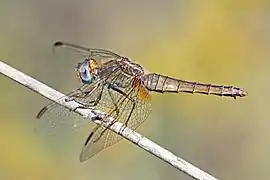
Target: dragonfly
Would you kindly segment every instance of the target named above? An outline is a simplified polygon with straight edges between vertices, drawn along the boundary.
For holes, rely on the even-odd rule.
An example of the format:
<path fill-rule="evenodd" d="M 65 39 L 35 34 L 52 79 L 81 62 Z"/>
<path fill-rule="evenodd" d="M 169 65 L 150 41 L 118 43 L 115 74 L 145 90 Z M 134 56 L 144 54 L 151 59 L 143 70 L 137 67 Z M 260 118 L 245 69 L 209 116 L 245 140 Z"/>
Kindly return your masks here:
<path fill-rule="evenodd" d="M 151 92 L 164 93 L 177 93 L 182 92 L 231 97 L 235 99 L 238 97 L 244 97 L 248 93 L 242 88 L 233 86 L 209 84 L 183 80 L 155 73 L 150 73 L 137 63 L 126 57 L 108 50 L 87 48 L 82 46 L 65 42 L 58 41 L 53 44 L 54 48 L 59 48 L 68 50 L 81 56 L 81 58 L 77 64 L 76 73 L 82 84 L 79 88 L 66 95 L 65 100 L 75 101 L 82 105 L 82 108 L 86 108 L 93 107 L 103 112 L 107 113 L 107 116 L 102 120 L 106 121 L 106 117 L 112 117 L 134 130 L 140 126 L 147 118 L 151 111 Z M 73 111 L 69 110 L 55 102 L 51 102 L 39 111 L 36 118 L 41 122 L 49 126 L 49 128 L 55 129 L 59 126 L 69 124 L 72 128 L 84 125 L 86 121 L 81 118 Z M 106 148 L 115 144 L 123 138 L 107 128 L 100 125 L 96 125 L 86 139 L 80 154 L 80 161 L 82 162 L 87 160 Z"/>

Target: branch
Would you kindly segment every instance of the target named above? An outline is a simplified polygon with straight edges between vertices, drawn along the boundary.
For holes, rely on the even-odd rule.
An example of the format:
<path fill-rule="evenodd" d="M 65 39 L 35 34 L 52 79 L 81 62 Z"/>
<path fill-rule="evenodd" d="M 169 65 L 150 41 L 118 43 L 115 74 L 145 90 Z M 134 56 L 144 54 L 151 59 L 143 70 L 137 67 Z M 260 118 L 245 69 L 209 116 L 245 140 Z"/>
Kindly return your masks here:
<path fill-rule="evenodd" d="M 112 126 L 109 126 L 110 129 L 138 146 L 148 152 L 166 162 L 177 169 L 183 172 L 197 180 L 217 180 L 216 178 L 210 175 L 189 163 L 181 158 L 176 156 L 172 153 L 139 134 L 131 129 L 127 127 L 123 128 L 123 124 L 119 122 L 115 122 Z M 1 61 L 0 62 L 0 72 L 4 75 L 10 78 L 24 86 L 49 99 L 56 102 L 69 109 L 74 110 L 75 108 L 81 105 L 75 102 L 71 101 L 67 102 L 63 100 L 65 98 L 59 98 L 65 95 L 40 82 L 17 70 L 8 65 Z M 106 114 L 94 109 L 81 109 L 77 108 L 75 112 L 92 121 L 105 127 L 109 125 L 103 121 L 97 120 L 100 116 Z M 110 122 L 114 119 L 110 118 Z"/>

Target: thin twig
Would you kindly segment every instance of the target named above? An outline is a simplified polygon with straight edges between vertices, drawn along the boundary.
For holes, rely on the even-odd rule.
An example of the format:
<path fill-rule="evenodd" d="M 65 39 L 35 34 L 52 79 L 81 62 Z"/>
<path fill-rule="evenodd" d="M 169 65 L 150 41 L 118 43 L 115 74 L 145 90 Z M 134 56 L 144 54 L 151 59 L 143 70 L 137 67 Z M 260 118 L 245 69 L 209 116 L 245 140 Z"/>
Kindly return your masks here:
<path fill-rule="evenodd" d="M 139 134 L 126 126 L 122 132 L 123 123 L 117 122 L 108 128 L 117 133 L 126 139 L 132 142 L 138 146 L 171 165 L 177 169 L 183 171 L 183 172 L 197 180 L 217 180 L 216 178 L 210 175 L 189 163 L 181 158 L 176 156 L 172 153 Z M 64 98 L 58 98 L 64 96 L 63 94 L 34 79 L 23 73 L 15 69 L 1 61 L 0 62 L 0 72 L 6 76 L 41 95 L 64 106 L 68 109 L 73 110 L 81 105 L 73 101 L 66 102 L 66 101 L 60 99 Z M 97 110 L 91 109 L 81 109 L 77 108 L 75 112 L 86 118 L 98 124 L 100 124 L 106 127 L 108 125 L 102 121 L 96 120 L 98 116 L 105 114 Z M 109 120 L 113 120 L 112 118 Z"/>

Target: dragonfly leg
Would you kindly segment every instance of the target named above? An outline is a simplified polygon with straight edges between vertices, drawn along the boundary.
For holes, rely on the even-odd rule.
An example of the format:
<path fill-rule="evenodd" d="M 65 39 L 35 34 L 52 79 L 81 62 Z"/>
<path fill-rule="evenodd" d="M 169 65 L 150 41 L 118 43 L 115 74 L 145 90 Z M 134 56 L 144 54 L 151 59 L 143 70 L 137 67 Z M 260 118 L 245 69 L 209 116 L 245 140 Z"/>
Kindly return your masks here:
<path fill-rule="evenodd" d="M 134 99 L 129 96 L 130 95 L 124 92 L 120 89 L 115 86 L 111 86 L 110 88 L 111 88 L 117 92 L 121 94 L 127 98 L 131 101 L 132 101 L 133 105 L 132 103 L 132 107 L 129 115 L 126 121 L 125 122 L 125 126 L 129 125 L 128 124 L 128 122 L 131 116 L 136 105 L 136 103 Z"/>
<path fill-rule="evenodd" d="M 104 86 L 101 86 L 101 91 L 100 91 L 98 96 L 97 97 L 93 102 L 93 106 L 99 105 L 98 104 L 100 101 L 102 97 L 103 89 L 104 91 Z"/>
<path fill-rule="evenodd" d="M 128 123 L 128 122 L 133 112 L 136 105 L 135 100 L 131 98 L 132 100 L 132 104 L 133 102 L 132 107 L 130 113 L 127 120 L 126 120 L 125 124 L 127 127 Z"/>
<path fill-rule="evenodd" d="M 76 101 L 77 103 L 82 104 L 82 106 L 88 107 L 95 106 L 97 105 L 96 101 L 98 100 L 94 99 L 96 100 L 92 100 L 87 102 L 81 102 L 80 98 L 81 99 L 85 99 L 90 95 L 98 88 L 99 88 L 100 85 L 95 86 L 93 89 L 86 91 L 85 91 L 80 88 L 72 94 L 70 95 L 68 99 L 65 99 L 66 102 L 72 101 Z"/>
<path fill-rule="evenodd" d="M 128 117 L 126 121 L 125 122 L 125 126 L 122 126 L 124 127 L 120 130 L 121 134 L 125 129 L 125 127 L 128 127 L 128 123 L 133 112 L 136 104 L 134 99 L 129 97 L 128 98 L 132 101 L 133 105 L 132 103 L 132 108 L 131 109 Z"/>
<path fill-rule="evenodd" d="M 79 89 L 78 88 L 77 92 L 75 91 L 74 93 L 76 94 L 73 94 L 69 97 L 65 99 L 65 102 L 69 102 L 75 100 L 77 98 L 83 98 L 87 96 L 91 91 L 88 91 L 84 92 Z"/>
<path fill-rule="evenodd" d="M 80 95 L 84 94 L 83 95 L 85 96 L 89 94 L 89 91 L 83 91 L 82 88 L 86 86 L 84 85 L 81 86 L 77 89 L 73 91 L 68 95 L 70 97 L 65 99 L 66 102 L 72 101 L 76 98 L 74 97 L 82 97 Z"/>
<path fill-rule="evenodd" d="M 86 105 L 82 104 L 78 102 L 78 103 L 82 105 L 80 106 L 75 107 L 73 110 L 70 111 L 75 111 L 79 109 L 88 109 L 90 108 Z"/>
<path fill-rule="evenodd" d="M 96 87 L 89 91 L 84 92 L 82 91 L 84 94 L 84 96 L 83 97 L 79 96 L 79 98 L 85 98 L 92 94 L 93 92 L 101 86 L 101 89 L 97 97 L 96 99 L 95 97 L 95 99 L 88 102 L 87 103 L 88 106 L 93 106 L 91 107 L 98 105 L 99 101 L 100 102 L 102 95 L 104 87 L 99 84 L 96 86 Z"/>
<path fill-rule="evenodd" d="M 118 108 L 114 98 L 113 97 L 111 91 L 110 92 L 111 87 L 108 87 L 108 92 L 112 101 L 113 104 L 115 108 L 116 114 L 118 117 L 119 115 L 119 108 Z"/>

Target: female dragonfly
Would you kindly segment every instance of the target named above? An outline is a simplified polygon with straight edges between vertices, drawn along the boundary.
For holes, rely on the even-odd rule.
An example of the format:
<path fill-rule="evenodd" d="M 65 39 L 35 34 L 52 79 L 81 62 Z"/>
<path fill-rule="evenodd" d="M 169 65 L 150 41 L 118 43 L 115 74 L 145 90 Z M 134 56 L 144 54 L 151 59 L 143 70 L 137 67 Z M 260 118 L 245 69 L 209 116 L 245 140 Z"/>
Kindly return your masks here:
<path fill-rule="evenodd" d="M 134 130 L 144 122 L 150 113 L 150 109 L 151 91 L 162 93 L 168 92 L 175 93 L 181 92 L 194 93 L 199 93 L 209 95 L 225 96 L 234 98 L 248 95 L 242 88 L 231 86 L 207 84 L 182 80 L 155 73 L 148 73 L 138 64 L 132 61 L 128 58 L 117 54 L 107 50 L 99 49 L 90 49 L 77 45 L 58 41 L 54 43 L 54 48 L 62 48 L 70 50 L 75 53 L 82 55 L 81 62 L 77 64 L 76 72 L 82 84 L 80 88 L 68 94 L 65 98 L 71 100 L 78 102 L 85 108 L 90 107 L 94 107 L 103 112 L 106 112 L 109 116 L 122 122 L 127 126 Z M 102 126 L 96 125 L 86 140 L 80 155 L 80 161 L 85 161 L 105 148 L 117 143 L 122 137 Z M 78 119 L 75 113 L 56 103 L 52 102 L 40 110 L 37 117 L 42 123 L 49 124 L 53 129 L 62 124 L 70 123 L 69 119 L 73 117 L 71 125 L 75 127 L 79 126 L 83 119 Z"/>

